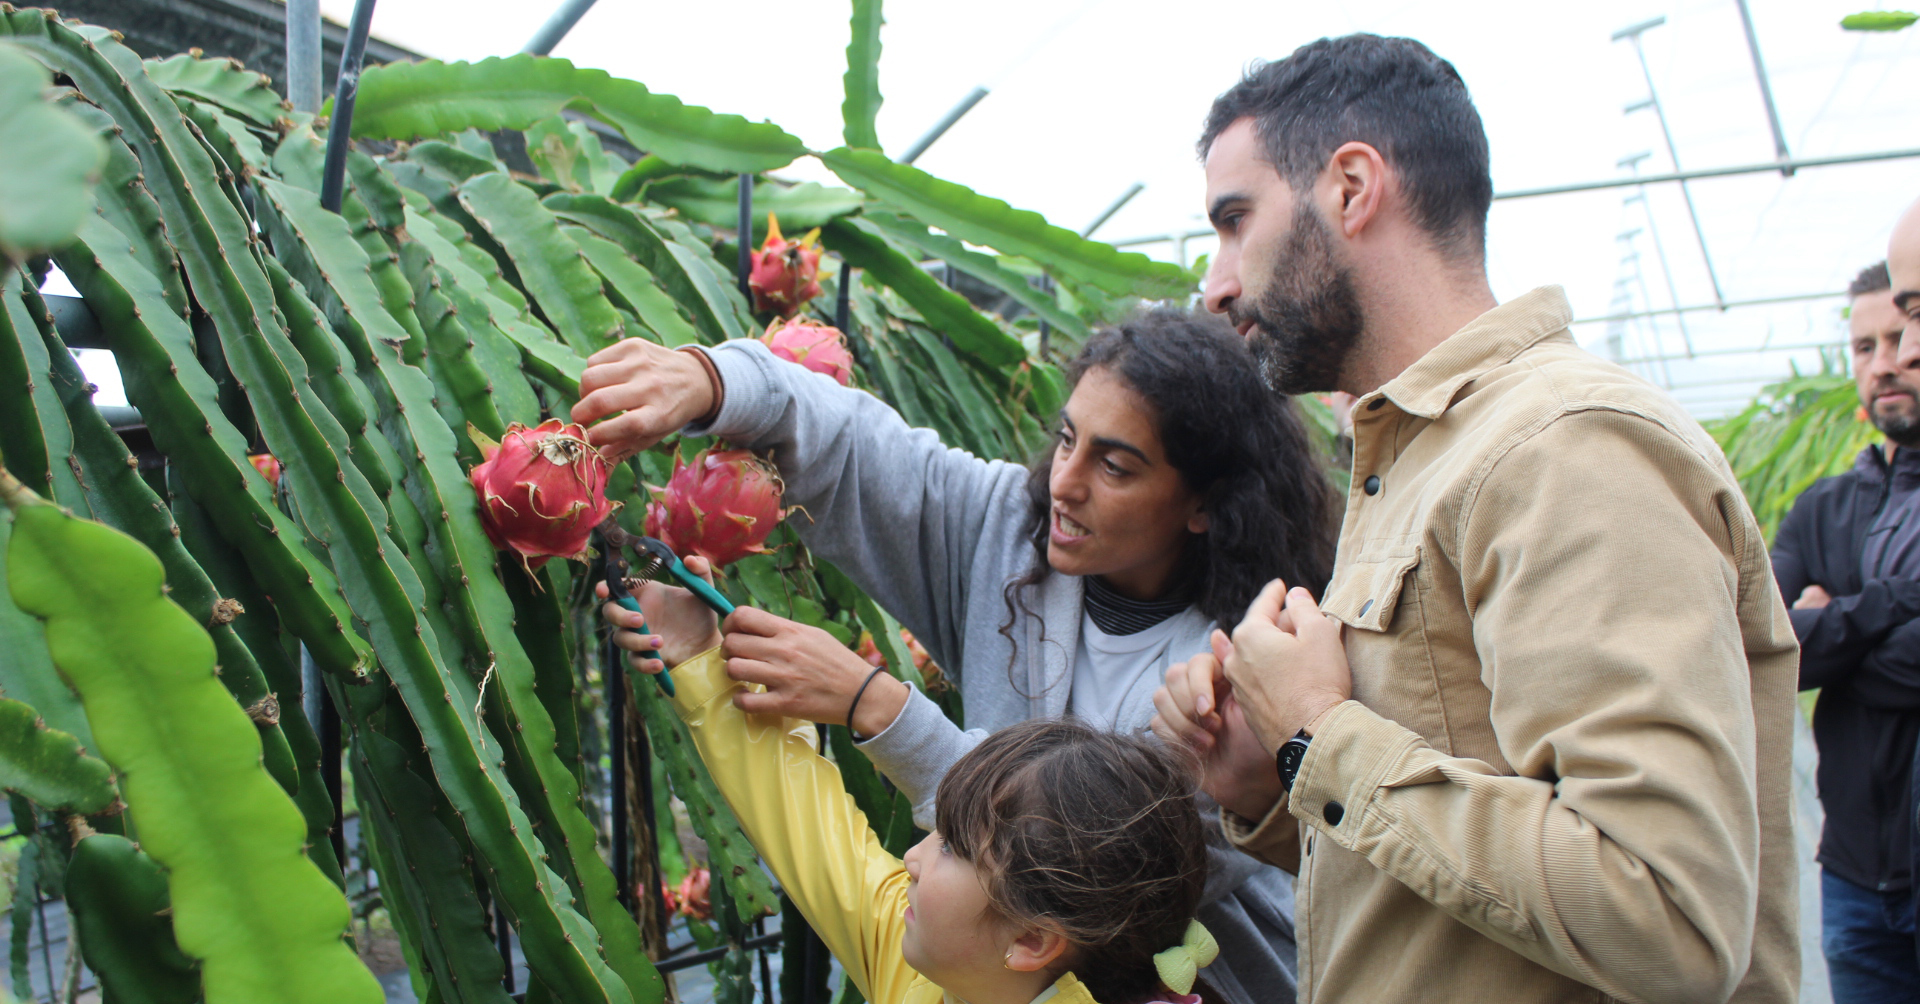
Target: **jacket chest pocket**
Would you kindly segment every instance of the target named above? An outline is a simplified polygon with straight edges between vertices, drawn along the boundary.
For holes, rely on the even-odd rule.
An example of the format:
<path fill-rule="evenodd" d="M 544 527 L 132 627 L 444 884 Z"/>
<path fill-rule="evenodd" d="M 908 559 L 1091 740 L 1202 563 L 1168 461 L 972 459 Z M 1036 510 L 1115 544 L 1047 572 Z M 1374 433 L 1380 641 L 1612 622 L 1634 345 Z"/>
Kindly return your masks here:
<path fill-rule="evenodd" d="M 1451 749 L 1420 583 L 1421 551 L 1419 544 L 1367 552 L 1340 571 L 1321 608 L 1346 626 L 1345 647 L 1353 680 L 1353 697 L 1372 710 L 1415 731 L 1441 750 Z"/>
<path fill-rule="evenodd" d="M 1350 628 L 1371 632 L 1386 632 L 1402 602 L 1402 593 L 1416 593 L 1407 598 L 1417 603 L 1417 594 L 1408 575 L 1420 564 L 1420 547 L 1414 545 L 1377 552 L 1368 552 L 1350 562 L 1340 570 L 1321 604 L 1321 609 Z"/>

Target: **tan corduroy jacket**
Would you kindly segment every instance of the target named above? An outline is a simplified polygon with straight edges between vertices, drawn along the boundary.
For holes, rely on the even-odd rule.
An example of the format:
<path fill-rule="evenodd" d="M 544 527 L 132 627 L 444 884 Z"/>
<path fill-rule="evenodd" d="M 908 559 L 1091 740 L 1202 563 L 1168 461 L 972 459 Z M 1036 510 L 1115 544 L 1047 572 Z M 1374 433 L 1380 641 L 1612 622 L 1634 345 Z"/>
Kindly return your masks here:
<path fill-rule="evenodd" d="M 1229 814 L 1226 828 L 1243 850 L 1297 872 L 1300 998 L 1304 1002 L 1757 1002 L 1791 1004 L 1798 992 L 1797 893 L 1789 779 L 1798 651 L 1757 526 L 1720 450 L 1667 394 L 1575 346 L 1563 292 L 1546 286 L 1485 313 L 1355 407 L 1353 484 L 1324 611 L 1344 624 L 1354 697 L 1322 720 L 1289 798 L 1257 824 Z"/>

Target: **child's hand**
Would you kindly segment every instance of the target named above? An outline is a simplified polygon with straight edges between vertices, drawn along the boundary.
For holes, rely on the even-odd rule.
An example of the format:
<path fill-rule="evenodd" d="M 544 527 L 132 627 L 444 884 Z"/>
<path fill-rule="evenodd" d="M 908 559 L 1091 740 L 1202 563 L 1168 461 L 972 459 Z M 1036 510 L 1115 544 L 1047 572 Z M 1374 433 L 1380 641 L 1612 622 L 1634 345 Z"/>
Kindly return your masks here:
<path fill-rule="evenodd" d="M 618 629 L 613 636 L 615 645 L 634 654 L 629 657 L 631 665 L 642 673 L 655 674 L 721 644 L 717 618 L 711 610 L 688 590 L 649 581 L 641 584 L 634 594 L 642 606 L 643 614 L 636 614 L 610 601 L 603 606 L 603 616 Z M 711 582 L 711 564 L 704 558 L 693 556 L 683 559 L 687 569 Z M 637 654 L 651 650 L 658 651 L 661 659 L 642 659 Z M 596 595 L 604 600 L 608 594 L 605 583 L 596 583 Z M 650 636 L 637 633 L 643 625 L 652 630 Z"/>

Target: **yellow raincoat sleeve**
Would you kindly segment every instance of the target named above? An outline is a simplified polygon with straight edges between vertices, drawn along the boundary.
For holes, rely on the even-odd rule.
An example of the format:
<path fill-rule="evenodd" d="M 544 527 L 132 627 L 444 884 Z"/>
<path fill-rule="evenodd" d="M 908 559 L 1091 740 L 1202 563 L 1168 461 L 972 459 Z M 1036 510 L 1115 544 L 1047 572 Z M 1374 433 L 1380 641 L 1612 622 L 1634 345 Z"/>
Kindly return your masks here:
<path fill-rule="evenodd" d="M 728 678 L 719 648 L 679 664 L 672 672 L 676 686 L 675 709 L 686 724 L 713 779 L 735 813 L 745 833 L 796 906 L 873 1004 L 900 1004 L 920 977 L 904 960 L 901 944 L 908 878 L 903 862 L 885 851 L 852 797 L 845 792 L 837 767 L 815 751 L 815 725 L 802 720 L 745 714 L 732 705 L 732 696 L 746 686 Z"/>

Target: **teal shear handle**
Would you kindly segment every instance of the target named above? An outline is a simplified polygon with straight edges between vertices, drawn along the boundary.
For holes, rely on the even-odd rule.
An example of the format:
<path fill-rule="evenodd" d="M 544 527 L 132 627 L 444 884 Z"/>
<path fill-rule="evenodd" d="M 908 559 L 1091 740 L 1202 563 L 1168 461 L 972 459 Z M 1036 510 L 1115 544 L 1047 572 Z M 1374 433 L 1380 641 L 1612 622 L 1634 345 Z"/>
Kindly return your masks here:
<path fill-rule="evenodd" d="M 691 591 L 722 618 L 731 614 L 736 606 L 708 582 L 690 571 L 681 560 L 667 545 L 655 538 L 646 537 L 641 539 L 640 544 L 660 566 L 681 585 Z"/>
<path fill-rule="evenodd" d="M 638 602 L 626 588 L 624 580 L 628 569 L 625 560 L 612 559 L 607 562 L 606 581 L 610 598 L 623 608 L 632 612 L 644 614 Z M 675 687 L 669 669 L 663 668 L 658 674 L 650 674 L 659 688 L 667 697 L 675 696 Z M 650 650 L 639 654 L 642 659 L 660 659 L 658 652 Z M 652 633 L 644 622 L 638 630 L 644 635 Z"/>

